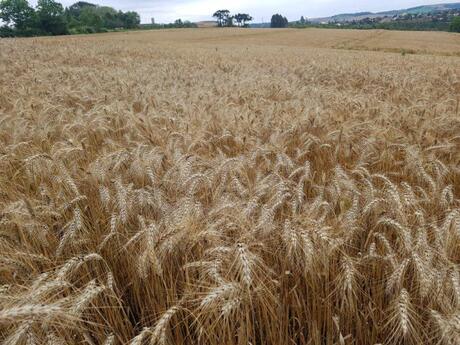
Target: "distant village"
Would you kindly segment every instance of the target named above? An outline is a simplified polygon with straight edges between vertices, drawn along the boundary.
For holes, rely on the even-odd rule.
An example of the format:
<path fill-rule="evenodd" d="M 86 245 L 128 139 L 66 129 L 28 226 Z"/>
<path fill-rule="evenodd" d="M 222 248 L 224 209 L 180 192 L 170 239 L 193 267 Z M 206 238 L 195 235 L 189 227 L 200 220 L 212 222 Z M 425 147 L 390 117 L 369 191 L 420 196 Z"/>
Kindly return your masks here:
<path fill-rule="evenodd" d="M 362 25 L 371 24 L 384 23 L 413 21 L 414 22 L 442 22 L 446 23 L 451 22 L 454 17 L 460 16 L 460 9 L 455 9 L 457 10 L 440 11 L 425 13 L 412 14 L 408 13 L 397 14 L 392 16 L 386 16 L 366 17 L 361 19 L 357 19 L 349 21 L 333 21 L 334 24 L 340 25 L 347 24 L 355 25 L 364 24 Z"/>

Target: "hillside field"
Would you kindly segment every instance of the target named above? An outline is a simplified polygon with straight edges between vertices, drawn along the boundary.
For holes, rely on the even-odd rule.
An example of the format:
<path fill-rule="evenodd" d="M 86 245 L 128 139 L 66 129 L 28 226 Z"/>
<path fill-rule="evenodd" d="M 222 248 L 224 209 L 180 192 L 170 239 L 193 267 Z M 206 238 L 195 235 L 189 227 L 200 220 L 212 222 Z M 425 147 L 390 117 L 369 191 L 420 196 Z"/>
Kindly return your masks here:
<path fill-rule="evenodd" d="M 0 40 L 0 343 L 10 345 L 148 345 L 401 345 L 460 345 L 460 34 L 432 32 L 205 28 L 117 33 L 82 36 Z"/>

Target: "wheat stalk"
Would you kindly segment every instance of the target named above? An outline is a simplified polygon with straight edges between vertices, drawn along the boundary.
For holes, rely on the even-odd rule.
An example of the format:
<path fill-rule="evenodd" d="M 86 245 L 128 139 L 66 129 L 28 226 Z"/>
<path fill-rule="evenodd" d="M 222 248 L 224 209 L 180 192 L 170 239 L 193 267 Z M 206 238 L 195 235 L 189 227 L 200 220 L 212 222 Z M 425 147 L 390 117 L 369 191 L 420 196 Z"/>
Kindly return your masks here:
<path fill-rule="evenodd" d="M 181 308 L 177 306 L 173 306 L 165 312 L 157 322 L 155 326 L 152 331 L 151 340 L 151 344 L 155 344 L 162 345 L 167 344 L 167 333 L 168 327 L 172 318 Z"/>
<path fill-rule="evenodd" d="M 460 125 L 458 117 L 459 72 L 458 45 L 452 34 L 318 29 L 261 31 L 231 29 L 157 30 L 99 35 L 0 40 L 0 340 L 2 344 L 202 344 L 322 344 L 459 345 L 460 263 Z M 401 57 L 400 48 L 413 53 Z"/>

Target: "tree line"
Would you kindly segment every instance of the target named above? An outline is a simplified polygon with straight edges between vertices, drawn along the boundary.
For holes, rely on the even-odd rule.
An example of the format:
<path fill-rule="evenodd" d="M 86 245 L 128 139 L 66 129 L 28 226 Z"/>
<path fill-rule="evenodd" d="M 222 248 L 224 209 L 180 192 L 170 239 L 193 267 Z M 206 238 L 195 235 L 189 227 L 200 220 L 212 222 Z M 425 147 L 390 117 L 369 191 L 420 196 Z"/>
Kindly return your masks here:
<path fill-rule="evenodd" d="M 162 29 L 183 28 L 197 28 L 198 26 L 197 24 L 187 20 L 178 19 L 173 22 L 174 23 L 164 24 L 159 24 L 155 23 L 147 24 L 140 24 L 139 28 L 143 30 L 151 30 Z"/>
<path fill-rule="evenodd" d="M 233 16 L 229 10 L 217 10 L 213 15 L 214 18 L 216 18 L 218 26 L 221 27 L 231 27 L 235 26 L 242 27 L 249 27 L 249 22 L 253 21 L 253 17 L 248 14 L 240 13 L 234 15 Z M 289 23 L 287 18 L 279 14 L 274 14 L 271 19 L 270 27 L 275 28 L 283 28 L 288 27 Z"/>
<path fill-rule="evenodd" d="M 254 19 L 249 14 L 243 13 L 239 13 L 232 15 L 229 10 L 217 10 L 212 16 L 217 19 L 217 23 L 219 27 L 231 27 L 235 26 L 236 21 L 236 26 L 241 27 L 248 27 L 249 25 L 248 23 Z"/>
<path fill-rule="evenodd" d="M 100 6 L 91 3 L 80 1 L 66 8 L 61 4 L 53 0 L 39 0 L 35 8 L 30 5 L 27 0 L 0 0 L 0 20 L 4 23 L 0 28 L 0 36 L 4 37 L 13 36 L 26 37 L 24 36 L 60 35 L 86 33 L 104 32 L 117 29 L 133 29 L 139 27 L 140 21 L 140 17 L 138 13 L 133 11 L 123 12 L 107 6 Z"/>

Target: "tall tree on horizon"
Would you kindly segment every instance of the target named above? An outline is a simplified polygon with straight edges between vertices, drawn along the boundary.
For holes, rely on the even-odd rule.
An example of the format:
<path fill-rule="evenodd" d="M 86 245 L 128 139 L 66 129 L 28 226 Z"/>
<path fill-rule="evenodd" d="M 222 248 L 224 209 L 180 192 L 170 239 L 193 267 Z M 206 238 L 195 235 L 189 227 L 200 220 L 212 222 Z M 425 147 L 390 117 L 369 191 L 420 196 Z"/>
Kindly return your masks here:
<path fill-rule="evenodd" d="M 288 19 L 280 14 L 276 14 L 272 16 L 271 21 L 271 28 L 284 28 L 288 27 Z"/>
<path fill-rule="evenodd" d="M 219 28 L 220 27 L 227 26 L 230 15 L 230 11 L 228 10 L 217 10 L 213 15 L 213 17 L 217 18 Z"/>
<path fill-rule="evenodd" d="M 236 21 L 238 25 L 243 27 L 247 25 L 247 22 L 252 21 L 253 19 L 249 14 L 239 13 L 235 15 L 234 18 Z"/>

